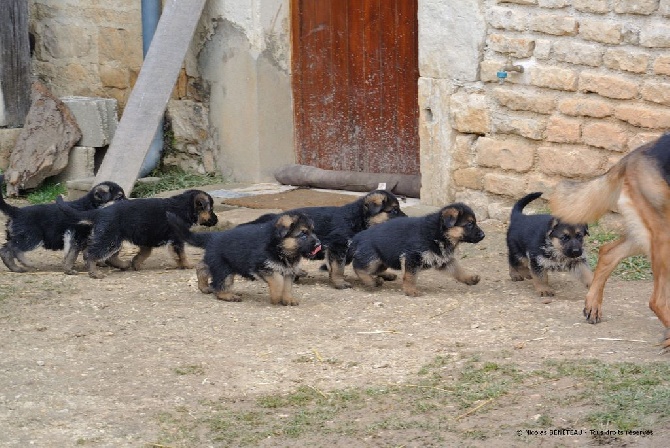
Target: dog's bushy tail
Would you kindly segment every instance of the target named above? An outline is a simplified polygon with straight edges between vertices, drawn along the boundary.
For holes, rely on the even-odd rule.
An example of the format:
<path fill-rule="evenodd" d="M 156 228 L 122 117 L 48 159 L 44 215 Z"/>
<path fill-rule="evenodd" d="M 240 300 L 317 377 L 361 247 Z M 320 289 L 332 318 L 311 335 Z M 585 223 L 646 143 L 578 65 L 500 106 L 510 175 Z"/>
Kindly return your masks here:
<path fill-rule="evenodd" d="M 519 214 L 522 214 L 523 210 L 529 203 L 542 196 L 543 192 L 535 192 L 527 195 L 522 198 L 515 203 L 512 209 L 511 213 L 512 217 Z"/>
<path fill-rule="evenodd" d="M 4 183 L 4 175 L 0 174 L 0 211 L 10 218 L 14 218 L 16 214 L 20 209 L 19 208 L 5 202 L 2 192 L 2 188 L 1 188 Z"/>
<path fill-rule="evenodd" d="M 551 195 L 549 203 L 552 214 L 568 224 L 592 223 L 609 211 L 615 208 L 620 195 L 624 174 L 630 157 L 624 157 L 605 174 L 584 182 L 566 181 L 558 184 Z"/>
<path fill-rule="evenodd" d="M 166 218 L 172 230 L 178 238 L 193 246 L 205 248 L 212 235 L 208 232 L 195 233 L 190 231 L 188 224 L 175 214 L 171 212 L 166 212 Z"/>

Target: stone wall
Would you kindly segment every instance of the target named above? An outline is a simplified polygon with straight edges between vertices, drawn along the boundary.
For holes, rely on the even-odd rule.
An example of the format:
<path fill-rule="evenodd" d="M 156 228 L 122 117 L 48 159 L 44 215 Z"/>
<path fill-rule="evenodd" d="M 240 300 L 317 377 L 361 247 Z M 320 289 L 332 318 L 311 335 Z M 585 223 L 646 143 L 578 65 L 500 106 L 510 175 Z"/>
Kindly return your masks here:
<path fill-rule="evenodd" d="M 103 2 L 84 2 L 76 0 L 30 0 L 30 31 L 36 40 L 33 58 L 33 72 L 57 96 L 84 96 L 114 98 L 118 101 L 119 110 L 122 111 L 142 63 L 142 42 L 140 2 L 135 0 L 111 0 Z"/>
<path fill-rule="evenodd" d="M 453 44 L 462 44 L 456 67 L 446 67 L 443 56 L 429 47 L 423 54 L 420 66 L 421 145 L 423 178 L 422 201 L 436 205 L 455 199 L 476 203 L 478 214 L 506 220 L 509 205 L 518 197 L 532 191 L 549 191 L 560 178 L 587 178 L 604 172 L 625 153 L 657 137 L 670 128 L 670 0 L 486 0 L 480 1 L 420 0 L 420 27 L 425 33 L 442 33 L 442 52 L 453 53 Z M 435 10 L 452 10 L 461 21 L 435 31 Z M 509 55 L 514 65 L 523 65 L 524 73 L 510 72 L 502 85 L 496 76 Z M 463 27 L 469 27 L 471 31 L 463 37 Z M 471 71 L 476 63 L 478 72 L 475 76 Z M 452 33 L 460 37 L 448 39 Z"/>

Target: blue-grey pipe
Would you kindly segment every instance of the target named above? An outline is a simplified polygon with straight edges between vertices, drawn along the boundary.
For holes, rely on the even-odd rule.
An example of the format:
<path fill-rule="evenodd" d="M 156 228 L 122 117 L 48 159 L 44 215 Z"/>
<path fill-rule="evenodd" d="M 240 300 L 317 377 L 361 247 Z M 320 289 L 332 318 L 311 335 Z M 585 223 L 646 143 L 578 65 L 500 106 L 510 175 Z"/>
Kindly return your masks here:
<path fill-rule="evenodd" d="M 161 13 L 161 0 L 141 0 L 141 17 L 142 27 L 143 55 L 145 58 L 148 51 L 159 21 Z M 163 119 L 161 119 L 142 166 L 140 170 L 139 177 L 145 177 L 159 164 L 163 147 Z"/>

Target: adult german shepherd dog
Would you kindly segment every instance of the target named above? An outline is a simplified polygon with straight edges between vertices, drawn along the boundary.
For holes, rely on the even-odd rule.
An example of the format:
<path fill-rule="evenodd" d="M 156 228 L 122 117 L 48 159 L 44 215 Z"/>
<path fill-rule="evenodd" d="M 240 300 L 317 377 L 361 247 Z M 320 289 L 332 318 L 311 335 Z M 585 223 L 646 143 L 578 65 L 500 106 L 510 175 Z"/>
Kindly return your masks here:
<path fill-rule="evenodd" d="M 553 214 L 566 222 L 575 223 L 592 222 L 617 206 L 625 222 L 625 232 L 620 238 L 601 247 L 593 281 L 585 299 L 584 315 L 590 323 L 597 323 L 603 318 L 602 307 L 604 286 L 609 276 L 621 260 L 632 255 L 643 254 L 650 258 L 654 280 L 652 296 L 648 305 L 666 328 L 662 345 L 665 351 L 670 350 L 670 158 L 670 134 L 665 134 L 656 141 L 638 148 L 625 156 L 605 174 L 582 183 L 566 182 L 559 184 L 551 197 L 550 206 Z"/>

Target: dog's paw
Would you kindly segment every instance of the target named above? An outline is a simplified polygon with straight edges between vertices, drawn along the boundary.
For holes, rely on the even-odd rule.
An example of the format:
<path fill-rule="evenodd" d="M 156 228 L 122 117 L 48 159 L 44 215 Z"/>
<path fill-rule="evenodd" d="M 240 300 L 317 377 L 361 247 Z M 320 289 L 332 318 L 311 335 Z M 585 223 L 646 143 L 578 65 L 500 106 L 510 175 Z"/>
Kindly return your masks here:
<path fill-rule="evenodd" d="M 670 354 L 670 328 L 667 328 L 664 333 L 663 337 L 661 339 L 660 343 L 661 347 L 661 351 L 660 354 Z"/>
<path fill-rule="evenodd" d="M 410 297 L 417 297 L 421 295 L 418 289 L 413 287 L 403 287 L 402 289 L 405 294 L 406 295 Z"/>
<path fill-rule="evenodd" d="M 510 277 L 512 281 L 523 281 L 527 278 L 525 276 L 518 274 L 510 274 Z"/>
<path fill-rule="evenodd" d="M 469 285 L 475 285 L 479 283 L 481 278 L 480 277 L 479 275 L 471 275 L 463 278 L 463 283 Z"/>
<path fill-rule="evenodd" d="M 292 297 L 282 297 L 279 302 L 279 304 L 286 306 L 295 306 L 299 305 L 299 301 Z"/>
<path fill-rule="evenodd" d="M 387 272 L 385 272 L 378 274 L 379 275 L 377 276 L 385 281 L 394 281 L 397 279 L 397 275 L 393 273 Z"/>
<path fill-rule="evenodd" d="M 333 284 L 334 288 L 339 289 L 348 289 L 352 287 L 352 286 L 349 282 L 343 281 L 339 281 L 341 282 L 334 282 Z"/>
<path fill-rule="evenodd" d="M 586 319 L 589 323 L 594 324 L 599 323 L 602 319 L 602 312 L 601 308 L 597 306 L 593 307 L 587 305 L 584 309 L 583 313 Z"/>
<path fill-rule="evenodd" d="M 105 274 L 98 272 L 89 272 L 89 276 L 92 278 L 97 279 L 101 279 L 105 278 Z"/>
<path fill-rule="evenodd" d="M 540 297 L 552 297 L 556 294 L 555 293 L 552 289 L 548 288 L 541 288 L 543 289 L 538 289 L 537 291 Z"/>
<path fill-rule="evenodd" d="M 64 274 L 69 275 L 78 275 L 78 271 L 74 269 L 66 269 L 65 271 L 64 269 Z"/>
<path fill-rule="evenodd" d="M 230 302 L 241 302 L 242 298 L 238 295 L 233 293 L 227 292 L 218 292 L 215 297 L 219 300 Z"/>

